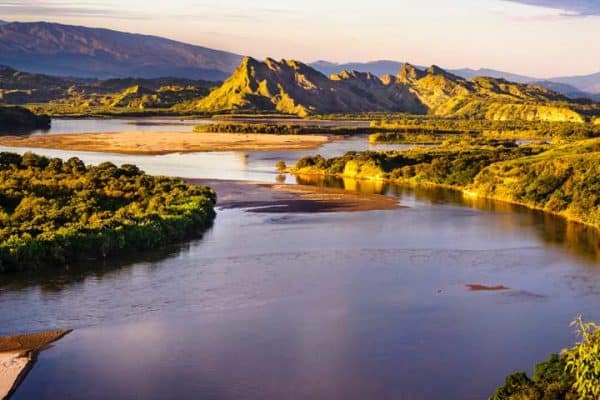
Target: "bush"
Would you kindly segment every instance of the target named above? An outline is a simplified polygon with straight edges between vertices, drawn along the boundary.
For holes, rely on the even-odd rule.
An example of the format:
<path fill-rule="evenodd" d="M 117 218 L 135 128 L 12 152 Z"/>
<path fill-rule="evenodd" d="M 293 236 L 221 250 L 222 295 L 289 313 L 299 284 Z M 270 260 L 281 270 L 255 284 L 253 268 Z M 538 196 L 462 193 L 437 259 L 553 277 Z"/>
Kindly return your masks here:
<path fill-rule="evenodd" d="M 582 339 L 579 343 L 564 352 L 566 360 L 566 370 L 573 376 L 575 381 L 573 387 L 580 399 L 600 399 L 600 326 L 591 322 L 586 323 L 580 315 L 573 323 Z"/>
<path fill-rule="evenodd" d="M 584 322 L 580 316 L 571 324 L 577 327 L 578 333 L 583 340 L 571 348 L 563 351 L 562 355 L 552 354 L 546 362 L 536 365 L 534 374 L 531 379 L 523 372 L 519 372 L 509 375 L 505 380 L 505 384 L 497 389 L 489 400 L 595 400 L 600 398 L 600 328 L 597 324 Z"/>

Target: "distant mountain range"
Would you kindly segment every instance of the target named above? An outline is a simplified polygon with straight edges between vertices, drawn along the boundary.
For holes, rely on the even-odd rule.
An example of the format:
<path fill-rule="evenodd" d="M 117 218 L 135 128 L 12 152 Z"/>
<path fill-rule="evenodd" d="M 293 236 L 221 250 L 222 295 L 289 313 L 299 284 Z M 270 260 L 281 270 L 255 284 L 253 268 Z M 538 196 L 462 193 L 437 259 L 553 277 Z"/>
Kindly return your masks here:
<path fill-rule="evenodd" d="M 546 79 L 541 79 L 512 73 L 508 72 L 482 68 L 478 69 L 462 68 L 464 69 L 449 69 L 448 71 L 458 76 L 468 79 L 478 76 L 485 76 L 495 78 L 500 78 L 519 83 L 530 83 L 546 87 L 572 98 L 589 98 L 600 102 L 600 73 L 582 76 L 565 77 L 561 77 Z M 338 73 L 345 70 L 354 70 L 362 72 L 371 72 L 379 76 L 389 74 L 393 74 L 401 68 L 403 64 L 402 62 L 387 60 L 382 60 L 363 63 L 345 63 L 339 64 L 326 61 L 317 61 L 309 65 L 327 75 Z"/>
<path fill-rule="evenodd" d="M 22 71 L 64 76 L 95 78 L 131 77 L 151 78 L 167 76 L 209 80 L 221 80 L 227 77 L 240 62 L 242 57 L 235 54 L 192 45 L 158 37 L 120 32 L 111 30 L 42 22 L 28 23 L 12 22 L 0 25 L 0 64 L 7 65 Z"/>
<path fill-rule="evenodd" d="M 0 21 L 0 65 L 7 65 L 21 71 L 51 75 L 102 79 L 132 77 L 146 78 L 171 77 L 220 81 L 226 79 L 242 61 L 242 56 L 231 53 L 183 43 L 159 37 L 121 32 L 111 30 L 42 22 L 25 23 Z M 467 79 L 477 76 L 500 78 L 519 83 L 532 83 L 543 86 L 572 98 L 590 98 L 600 102 L 600 73 L 583 76 L 561 77 L 541 80 L 536 78 L 490 69 L 465 69 L 447 70 L 452 74 Z M 326 61 L 319 61 L 308 65 L 328 76 L 345 71 L 369 72 L 379 77 L 397 73 L 405 63 L 397 61 L 381 60 L 372 62 L 339 64 Z"/>
<path fill-rule="evenodd" d="M 214 85 L 214 82 L 187 79 L 183 78 L 116 78 L 104 80 L 60 77 L 22 72 L 9 67 L 0 66 L 0 103 L 15 105 L 38 103 L 50 103 L 72 108 L 78 108 L 84 112 L 91 107 L 113 108 L 117 107 L 134 108 L 167 108 L 184 101 L 206 96 Z"/>
<path fill-rule="evenodd" d="M 195 111 L 212 112 L 248 111 L 253 112 L 280 112 L 304 116 L 312 114 L 372 112 L 404 112 L 418 114 L 430 114 L 445 117 L 474 118 L 492 120 L 514 120 L 583 122 L 600 113 L 600 105 L 589 101 L 576 101 L 541 86 L 510 82 L 504 79 L 485 77 L 464 78 L 435 66 L 423 69 L 404 63 L 397 74 L 379 77 L 369 72 L 345 71 L 327 76 L 308 65 L 292 60 L 277 61 L 269 58 L 262 62 L 246 56 L 240 65 L 220 87 L 213 89 L 209 95 L 185 106 Z"/>

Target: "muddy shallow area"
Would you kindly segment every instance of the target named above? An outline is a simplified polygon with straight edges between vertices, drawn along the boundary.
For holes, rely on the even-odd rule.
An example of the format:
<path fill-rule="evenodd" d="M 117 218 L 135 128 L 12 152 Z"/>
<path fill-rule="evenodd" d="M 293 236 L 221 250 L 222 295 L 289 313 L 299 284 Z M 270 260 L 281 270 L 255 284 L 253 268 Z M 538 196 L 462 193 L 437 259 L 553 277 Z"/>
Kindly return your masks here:
<path fill-rule="evenodd" d="M 307 185 L 287 184 L 254 183 L 239 181 L 211 180 L 194 179 L 187 182 L 208 186 L 214 189 L 218 195 L 218 206 L 223 209 L 238 208 L 246 209 L 253 212 L 274 213 L 302 213 L 356 211 L 389 210 L 399 208 L 397 198 L 389 196 L 356 192 L 352 192 L 337 188 L 331 188 Z"/>

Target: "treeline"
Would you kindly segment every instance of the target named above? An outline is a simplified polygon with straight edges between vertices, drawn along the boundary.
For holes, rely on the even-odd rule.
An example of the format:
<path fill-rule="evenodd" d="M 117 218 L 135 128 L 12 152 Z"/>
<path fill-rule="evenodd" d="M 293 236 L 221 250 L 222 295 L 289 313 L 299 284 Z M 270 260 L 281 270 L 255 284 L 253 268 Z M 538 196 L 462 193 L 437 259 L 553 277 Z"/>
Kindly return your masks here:
<path fill-rule="evenodd" d="M 345 127 L 317 125 L 308 125 L 267 123 L 215 123 L 213 124 L 204 124 L 198 125 L 194 128 L 194 132 L 203 133 L 231 133 L 252 134 L 256 133 L 265 134 L 287 135 L 314 134 L 327 134 L 344 135 L 367 134 L 378 130 L 368 127 Z"/>
<path fill-rule="evenodd" d="M 187 184 L 179 179 L 149 176 L 133 165 L 116 166 L 108 162 L 95 166 L 87 166 L 76 157 L 65 161 L 55 158 L 51 159 L 30 153 L 23 154 L 0 153 L 0 272 L 36 269 L 42 267 L 63 266 L 82 260 L 108 258 L 122 253 L 153 248 L 199 235 L 211 224 L 215 216 L 214 207 L 216 196 L 212 189 Z"/>
<path fill-rule="evenodd" d="M 398 133 L 447 134 L 464 134 L 503 138 L 565 138 L 580 139 L 600 137 L 600 125 L 589 123 L 553 122 L 509 121 L 492 121 L 480 119 L 446 119 L 421 116 L 406 116 L 402 118 L 376 120 L 371 122 L 371 127 L 378 128 L 388 131 L 393 130 Z"/>
<path fill-rule="evenodd" d="M 430 148 L 414 148 L 402 151 L 380 152 L 369 151 L 363 152 L 350 152 L 343 156 L 329 159 L 318 156 L 311 156 L 300 159 L 295 165 L 293 170 L 298 173 L 320 173 L 363 179 L 407 180 L 414 183 L 435 184 L 444 186 L 461 187 L 468 185 L 482 169 L 496 162 L 538 154 L 546 150 L 545 146 L 515 146 L 510 142 L 496 145 L 484 146 L 473 146 L 466 148 L 462 146 L 449 146 Z"/>
<path fill-rule="evenodd" d="M 371 144 L 420 144 L 427 145 L 442 144 L 449 140 L 465 140 L 470 139 L 474 136 L 468 134 L 460 133 L 455 133 L 451 134 L 447 133 L 443 134 L 421 133 L 409 133 L 387 132 L 380 132 L 369 135 L 368 139 Z"/>
<path fill-rule="evenodd" d="M 487 142 L 483 144 L 451 144 L 429 148 L 414 148 L 402 151 L 382 152 L 351 152 L 341 157 L 326 159 L 319 156 L 307 157 L 298 161 L 292 170 L 299 174 L 318 174 L 344 176 L 349 178 L 386 180 L 419 185 L 438 185 L 459 189 L 470 195 L 507 201 L 563 216 L 568 219 L 600 227 L 600 139 L 590 139 L 561 145 L 550 145 L 543 143 L 515 146 L 514 142 Z"/>
<path fill-rule="evenodd" d="M 9 133 L 40 129 L 50 129 L 51 119 L 46 115 L 37 115 L 25 108 L 16 106 L 0 106 L 0 133 L 4 133 L 9 132 Z"/>
<path fill-rule="evenodd" d="M 517 141 L 512 139 L 493 138 L 483 137 L 478 135 L 468 134 L 430 134 L 422 133 L 409 134 L 388 132 L 386 133 L 377 133 L 369 135 L 369 142 L 373 144 L 404 144 L 427 145 L 441 145 L 448 146 L 453 145 L 476 146 L 494 146 L 517 147 Z"/>

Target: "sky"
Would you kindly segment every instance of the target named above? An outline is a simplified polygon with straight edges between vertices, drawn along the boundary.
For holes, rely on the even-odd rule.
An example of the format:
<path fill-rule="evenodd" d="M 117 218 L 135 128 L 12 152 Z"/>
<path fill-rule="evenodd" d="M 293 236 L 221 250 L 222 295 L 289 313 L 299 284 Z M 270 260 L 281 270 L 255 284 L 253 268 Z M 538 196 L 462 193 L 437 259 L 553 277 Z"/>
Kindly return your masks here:
<path fill-rule="evenodd" d="M 419 65 L 435 64 L 448 68 L 491 68 L 543 78 L 555 76 L 585 74 L 600 72 L 600 0 L 292 0 L 165 0 L 0 0 L 0 20 L 15 21 L 47 21 L 98 27 L 162 36 L 185 42 L 261 58 L 266 57 L 296 59 L 308 62 L 324 59 L 332 62 L 365 61 L 384 59 L 410 62 Z"/>

